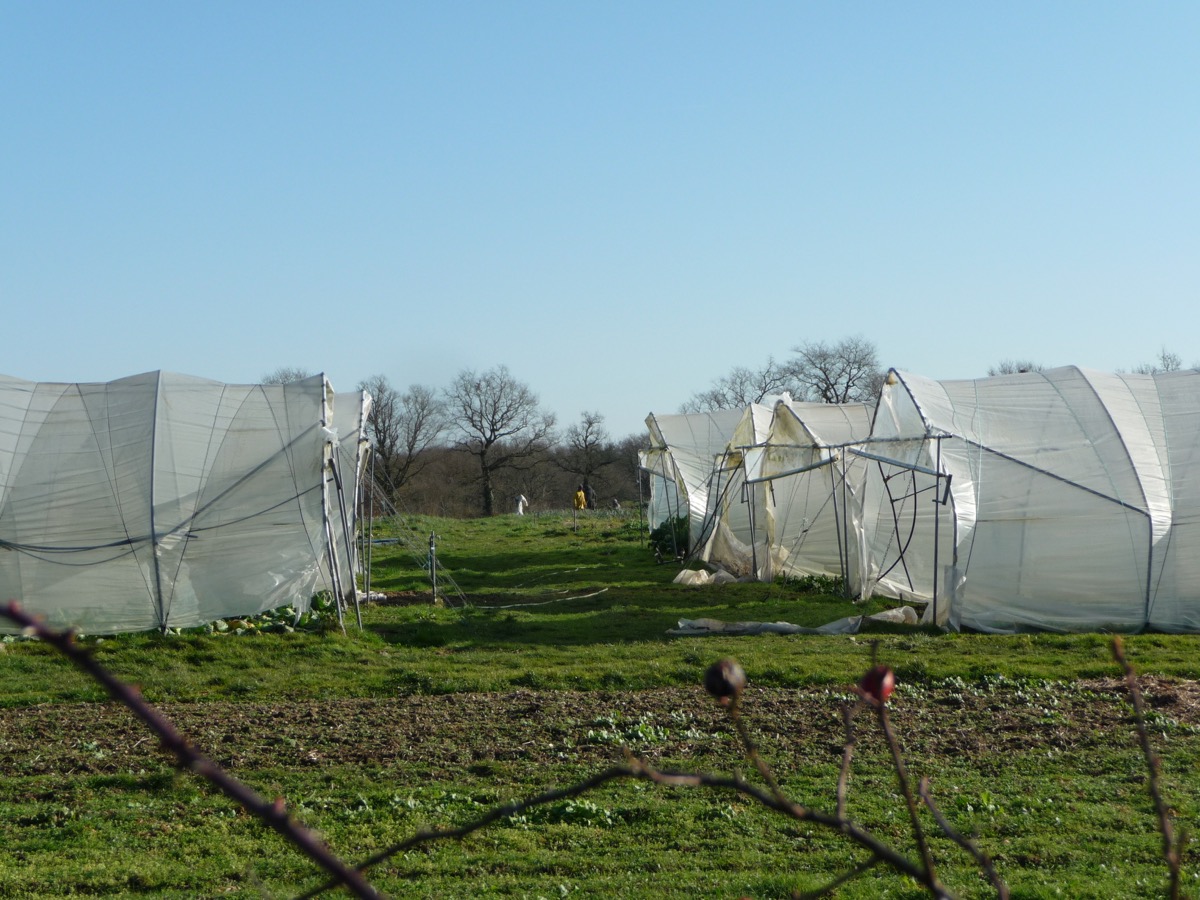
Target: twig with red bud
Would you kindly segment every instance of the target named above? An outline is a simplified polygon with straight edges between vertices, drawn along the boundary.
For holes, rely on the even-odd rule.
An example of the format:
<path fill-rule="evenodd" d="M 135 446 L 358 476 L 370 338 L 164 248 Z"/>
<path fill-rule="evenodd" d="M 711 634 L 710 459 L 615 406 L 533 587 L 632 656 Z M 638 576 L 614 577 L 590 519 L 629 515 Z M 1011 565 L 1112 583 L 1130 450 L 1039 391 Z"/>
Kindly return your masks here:
<path fill-rule="evenodd" d="M 875 665 L 862 676 L 857 686 L 856 692 L 869 704 L 877 707 L 886 702 L 893 692 L 895 687 L 895 677 L 893 671 L 885 665 Z"/>
<path fill-rule="evenodd" d="M 731 658 L 724 658 L 709 666 L 703 677 L 704 688 L 722 705 L 728 706 L 740 697 L 747 683 L 745 672 L 739 663 Z"/>
<path fill-rule="evenodd" d="M 876 710 L 880 726 L 890 750 L 901 791 L 905 799 L 915 840 L 928 876 L 928 883 L 931 889 L 938 884 L 933 858 L 920 821 L 917 803 L 908 778 L 901 750 L 891 726 L 887 711 L 887 701 L 895 688 L 895 677 L 891 669 L 883 665 L 874 665 L 862 678 L 857 687 L 857 692 L 864 702 Z"/>
<path fill-rule="evenodd" d="M 704 677 L 704 686 L 720 704 L 727 707 L 749 759 L 753 762 L 770 790 L 774 803 L 767 804 L 798 819 L 820 822 L 850 835 L 854 826 L 845 816 L 845 801 L 853 743 L 852 710 L 846 713 L 848 738 L 838 785 L 837 813 L 833 816 L 802 806 L 785 795 L 760 754 L 740 715 L 740 701 L 746 682 L 744 671 L 735 659 L 725 658 L 710 666 Z M 920 867 L 872 837 L 869 844 L 858 841 L 873 851 L 875 858 L 840 877 L 835 886 L 868 870 L 880 859 L 916 878 L 936 897 L 950 897 L 938 880 L 929 848 L 921 827 L 916 804 L 907 776 L 899 747 L 887 717 L 886 702 L 896 686 L 891 668 L 876 664 L 863 677 L 856 689 L 863 702 L 877 709 L 881 726 L 890 748 L 902 791 L 907 802 L 915 839 L 922 859 Z"/>
<path fill-rule="evenodd" d="M 769 767 L 763 759 L 741 715 L 740 702 L 747 681 L 744 671 L 738 662 L 730 658 L 724 658 L 710 666 L 705 672 L 704 683 L 706 690 L 722 705 L 728 708 L 730 717 L 747 756 L 777 799 L 785 803 L 794 803 L 783 792 Z"/>

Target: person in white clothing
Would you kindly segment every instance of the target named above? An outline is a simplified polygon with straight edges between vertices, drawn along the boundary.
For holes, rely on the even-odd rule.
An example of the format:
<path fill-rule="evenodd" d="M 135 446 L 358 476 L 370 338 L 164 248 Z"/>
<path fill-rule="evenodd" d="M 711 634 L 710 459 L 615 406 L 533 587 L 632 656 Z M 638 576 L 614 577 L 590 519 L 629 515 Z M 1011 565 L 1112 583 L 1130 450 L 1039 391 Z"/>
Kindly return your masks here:
<path fill-rule="evenodd" d="M 527 507 L 529 501 L 527 499 L 523 494 L 519 494 L 516 499 L 516 515 L 524 515 L 525 508 Z"/>

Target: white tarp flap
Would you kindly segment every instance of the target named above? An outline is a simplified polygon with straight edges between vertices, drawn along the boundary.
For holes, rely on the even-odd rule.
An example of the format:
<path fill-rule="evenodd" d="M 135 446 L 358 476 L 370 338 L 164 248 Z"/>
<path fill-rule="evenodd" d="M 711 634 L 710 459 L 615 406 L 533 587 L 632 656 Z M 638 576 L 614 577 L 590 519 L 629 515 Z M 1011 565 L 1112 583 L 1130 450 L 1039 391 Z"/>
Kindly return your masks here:
<path fill-rule="evenodd" d="M 871 438 L 864 518 L 865 540 L 870 549 L 870 589 L 938 604 L 938 622 L 983 630 L 1137 630 L 1196 631 L 1200 626 L 1200 546 L 1195 531 L 1200 504 L 1196 465 L 1200 464 L 1200 373 L 1108 374 L 1068 367 L 979 380 L 938 382 L 893 370 L 881 396 Z"/>
<path fill-rule="evenodd" d="M 328 387 L 323 375 L 284 385 L 230 385 L 172 373 L 152 372 L 107 383 L 83 384 L 34 383 L 0 376 L 0 596 L 15 598 L 55 627 L 74 626 L 92 634 L 192 626 L 224 617 L 250 615 L 288 604 L 304 611 L 331 568 L 328 535 L 335 530 L 326 519 L 325 482 L 330 443 Z"/>

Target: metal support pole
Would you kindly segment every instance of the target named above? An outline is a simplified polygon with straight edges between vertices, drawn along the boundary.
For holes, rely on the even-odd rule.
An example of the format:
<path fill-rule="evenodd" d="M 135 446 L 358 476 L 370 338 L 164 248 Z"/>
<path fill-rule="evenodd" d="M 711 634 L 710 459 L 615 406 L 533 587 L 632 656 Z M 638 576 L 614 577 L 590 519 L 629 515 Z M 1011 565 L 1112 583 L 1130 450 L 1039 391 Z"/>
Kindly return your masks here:
<path fill-rule="evenodd" d="M 934 512 L 935 518 L 934 525 L 933 572 L 932 599 L 933 622 L 936 627 L 938 621 L 938 590 L 940 577 L 939 564 L 940 525 L 941 511 L 938 507 L 942 475 L 941 474 L 941 452 L 942 440 L 939 436 L 936 440 L 936 463 L 935 468 L 938 474 L 935 480 Z"/>
<path fill-rule="evenodd" d="M 432 596 L 435 603 L 437 599 L 437 565 L 435 540 L 436 536 L 432 531 L 429 536 L 429 564 L 432 587 Z"/>
<path fill-rule="evenodd" d="M 642 538 L 642 546 L 646 546 L 648 542 L 648 526 L 643 531 L 643 507 L 644 503 L 643 482 L 643 470 L 639 464 L 636 470 L 636 478 L 638 489 L 638 531 Z"/>
<path fill-rule="evenodd" d="M 853 595 L 851 572 L 851 546 L 849 528 L 850 514 L 848 504 L 848 491 L 845 455 L 839 452 L 837 468 L 831 467 L 831 491 L 834 497 L 835 530 L 838 540 L 839 563 L 841 568 L 843 583 L 842 591 L 844 599 L 851 599 Z M 837 496 L 840 487 L 841 496 L 840 511 Z M 832 481 L 840 475 L 840 485 Z M 864 601 L 868 598 L 859 598 Z"/>
<path fill-rule="evenodd" d="M 756 494 L 754 485 L 743 482 L 742 489 L 743 495 L 747 497 L 748 503 L 747 515 L 749 527 L 751 550 L 752 572 L 753 576 L 756 581 L 760 580 L 757 559 L 757 550 L 755 514 L 755 506 Z"/>
<path fill-rule="evenodd" d="M 374 503 L 376 486 L 375 475 L 375 455 L 371 447 L 370 460 L 370 477 L 366 488 L 367 506 L 367 525 L 364 552 L 365 561 L 364 572 L 364 591 L 369 604 L 371 596 L 371 583 L 373 548 Z"/>

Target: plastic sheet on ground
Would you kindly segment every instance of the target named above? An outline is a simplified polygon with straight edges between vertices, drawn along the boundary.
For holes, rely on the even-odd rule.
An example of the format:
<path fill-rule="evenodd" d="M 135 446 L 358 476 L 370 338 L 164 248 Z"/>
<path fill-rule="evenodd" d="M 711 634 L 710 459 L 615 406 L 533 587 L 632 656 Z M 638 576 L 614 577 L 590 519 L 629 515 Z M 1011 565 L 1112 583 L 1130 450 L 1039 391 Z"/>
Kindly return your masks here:
<path fill-rule="evenodd" d="M 737 583 L 740 579 L 728 572 L 720 569 L 713 573 L 703 570 L 682 569 L 673 580 L 673 583 L 693 586 L 715 585 Z"/>
<path fill-rule="evenodd" d="M 812 634 L 829 635 L 858 633 L 864 622 L 915 625 L 920 621 L 917 613 L 911 606 L 903 606 L 867 616 L 846 617 L 816 628 L 801 626 L 785 622 L 764 623 L 760 622 L 739 622 L 729 623 L 707 618 L 679 620 L 678 627 L 668 630 L 668 635 L 681 636 L 779 634 Z"/>

